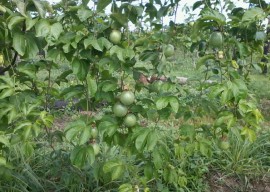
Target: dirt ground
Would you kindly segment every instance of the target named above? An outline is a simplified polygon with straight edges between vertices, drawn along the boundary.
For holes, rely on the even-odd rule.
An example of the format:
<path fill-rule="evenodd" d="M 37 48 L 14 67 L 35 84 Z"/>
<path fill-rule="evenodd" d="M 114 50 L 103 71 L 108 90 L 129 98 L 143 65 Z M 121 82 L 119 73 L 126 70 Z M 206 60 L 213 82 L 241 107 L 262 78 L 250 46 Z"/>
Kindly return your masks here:
<path fill-rule="evenodd" d="M 208 184 L 210 188 L 210 192 L 270 192 L 270 177 L 258 178 L 252 180 L 248 180 L 244 178 L 240 178 L 235 176 L 224 176 L 223 174 L 216 172 L 212 172 L 208 175 L 207 180 Z"/>

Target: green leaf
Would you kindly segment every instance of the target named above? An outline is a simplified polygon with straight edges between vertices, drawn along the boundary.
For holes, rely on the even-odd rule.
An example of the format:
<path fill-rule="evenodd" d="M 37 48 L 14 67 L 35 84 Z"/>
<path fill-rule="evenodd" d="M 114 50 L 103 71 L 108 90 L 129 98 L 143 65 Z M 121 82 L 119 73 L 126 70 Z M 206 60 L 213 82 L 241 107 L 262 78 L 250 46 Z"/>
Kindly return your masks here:
<path fill-rule="evenodd" d="M 39 18 L 32 19 L 31 17 L 27 17 L 26 20 L 25 24 L 26 26 L 26 31 L 28 31 L 37 23 L 38 19 Z"/>
<path fill-rule="evenodd" d="M 66 88 L 61 92 L 61 96 L 64 96 L 67 100 L 72 98 L 73 97 L 80 97 L 85 91 L 85 87 L 82 85 L 76 85 L 74 86 L 70 86 Z"/>
<path fill-rule="evenodd" d="M 93 15 L 93 12 L 91 10 L 83 8 L 82 8 L 78 10 L 77 13 L 80 20 L 82 22 L 86 21 L 87 19 Z"/>
<path fill-rule="evenodd" d="M 150 132 L 150 130 L 148 129 L 144 129 L 136 139 L 135 142 L 135 146 L 138 151 L 142 152 L 144 149 L 146 145 L 147 141 L 147 137 Z"/>
<path fill-rule="evenodd" d="M 38 12 L 40 17 L 43 18 L 45 17 L 46 11 L 46 10 L 43 3 L 39 0 L 32 0 L 32 1 L 34 4 Z"/>
<path fill-rule="evenodd" d="M 103 51 L 103 46 L 100 45 L 97 39 L 92 36 L 88 37 L 88 38 L 84 40 L 84 45 L 85 49 L 89 47 L 89 45 L 92 45 L 94 49 L 98 50 L 99 51 Z"/>
<path fill-rule="evenodd" d="M 256 139 L 256 135 L 255 131 L 247 127 L 245 127 L 241 130 L 241 134 L 245 136 L 249 139 L 250 142 L 254 142 Z"/>
<path fill-rule="evenodd" d="M 244 14 L 242 18 L 242 22 L 246 22 L 248 24 L 252 22 L 265 19 L 265 14 L 263 10 L 264 9 L 262 9 L 258 7 L 253 7 L 255 8 L 248 9 Z"/>
<path fill-rule="evenodd" d="M 111 18 L 119 23 L 123 26 L 127 26 L 126 25 L 128 22 L 128 17 L 126 15 L 119 13 L 112 13 L 110 16 Z"/>
<path fill-rule="evenodd" d="M 54 23 L 54 24 L 50 26 L 50 35 L 56 39 L 58 39 L 59 38 L 61 33 L 63 32 L 63 28 L 61 24 L 58 22 L 56 23 Z"/>
<path fill-rule="evenodd" d="M 218 23 L 220 27 L 221 26 L 222 26 L 226 24 L 226 17 L 221 13 L 219 11 L 208 8 L 202 11 L 202 15 L 200 19 L 200 20 L 207 21 L 212 21 L 212 20 Z"/>
<path fill-rule="evenodd" d="M 75 140 L 78 140 L 78 144 L 81 145 L 85 144 L 90 139 L 91 135 L 91 127 L 86 125 L 86 123 L 85 122 L 81 120 L 77 120 L 77 121 L 70 123 L 67 127 L 65 131 L 66 132 L 66 136 L 67 140 L 71 142 Z"/>
<path fill-rule="evenodd" d="M 166 97 L 162 97 L 158 98 L 158 100 L 156 102 L 156 106 L 158 110 L 160 110 L 168 106 L 169 102 L 170 102 L 170 98 Z"/>
<path fill-rule="evenodd" d="M 77 76 L 80 80 L 84 80 L 86 78 L 89 68 L 89 64 L 85 61 L 81 59 L 75 58 L 72 62 L 72 67 L 73 71 Z"/>
<path fill-rule="evenodd" d="M 97 3 L 97 11 L 101 11 L 105 9 L 112 1 L 113 0 L 98 0 Z"/>
<path fill-rule="evenodd" d="M 118 189 L 119 192 L 129 192 L 133 191 L 133 188 L 131 184 L 127 183 L 125 184 L 120 185 L 120 187 Z"/>
<path fill-rule="evenodd" d="M 50 24 L 48 20 L 44 19 L 43 19 L 39 21 L 38 21 L 35 26 L 36 34 L 37 37 L 46 37 L 50 32 L 51 25 Z"/>
<path fill-rule="evenodd" d="M 23 56 L 25 54 L 26 48 L 25 36 L 21 34 L 17 33 L 15 33 L 13 37 L 13 48 L 17 51 L 19 55 Z"/>
<path fill-rule="evenodd" d="M 5 157 L 0 156 L 0 167 L 8 165 L 7 164 L 7 162 Z"/>
<path fill-rule="evenodd" d="M 25 42 L 26 40 L 25 44 L 26 44 L 25 50 L 25 54 L 28 58 L 33 59 L 31 58 L 36 58 L 37 56 L 37 54 L 39 51 L 37 44 L 34 38 L 29 35 L 25 36 Z"/>
<path fill-rule="evenodd" d="M 95 79 L 89 75 L 88 75 L 86 79 L 87 83 L 87 87 L 88 85 L 87 89 L 89 97 L 94 97 L 94 96 L 97 91 L 97 84 Z"/>
<path fill-rule="evenodd" d="M 171 107 L 173 111 L 173 112 L 177 113 L 179 108 L 179 102 L 177 98 L 177 97 L 172 96 L 169 98 L 169 102 Z"/>
<path fill-rule="evenodd" d="M 72 151 L 70 157 L 70 159 L 73 165 L 77 166 L 79 168 L 84 168 L 86 166 L 93 164 L 95 160 L 95 156 L 93 147 L 91 146 L 76 146 Z"/>
<path fill-rule="evenodd" d="M 184 137 L 188 137 L 192 142 L 194 139 L 196 134 L 195 127 L 191 125 L 186 124 L 182 124 L 184 125 L 181 125 L 179 129 L 180 129 L 180 135 Z"/>
<path fill-rule="evenodd" d="M 204 56 L 199 58 L 199 60 L 197 62 L 196 68 L 198 69 L 203 65 L 207 64 L 207 61 L 211 60 L 215 60 L 215 56 L 213 55 L 206 55 Z"/>
<path fill-rule="evenodd" d="M 4 135 L 0 135 L 0 143 L 4 144 L 6 147 L 9 147 L 10 145 L 8 138 Z"/>
<path fill-rule="evenodd" d="M 8 24 L 8 28 L 11 30 L 15 27 L 20 23 L 24 21 L 25 19 L 25 17 L 19 16 L 15 16 L 11 17 L 11 18 Z"/>
<path fill-rule="evenodd" d="M 124 49 L 123 49 L 120 47 L 116 45 L 112 47 L 111 46 L 110 52 L 110 56 L 114 55 L 115 54 L 116 54 L 119 60 L 124 62 L 125 61 L 124 58 Z"/>
<path fill-rule="evenodd" d="M 13 1 L 16 5 L 20 13 L 24 16 L 26 16 L 26 13 L 25 15 L 26 11 L 26 5 L 24 1 L 20 0 L 13 0 Z"/>
<path fill-rule="evenodd" d="M 116 120 L 111 118 L 110 119 L 106 119 L 106 120 L 101 122 L 98 126 L 98 129 L 101 134 L 102 135 L 106 134 L 107 135 L 110 137 L 116 132 L 119 127 Z"/>
<path fill-rule="evenodd" d="M 112 160 L 114 161 L 109 161 L 104 164 L 103 169 L 104 173 L 111 173 L 111 176 L 112 180 L 115 180 L 121 177 L 123 174 L 125 170 L 125 167 L 123 163 L 119 160 Z"/>
<path fill-rule="evenodd" d="M 150 132 L 149 133 L 147 137 L 147 143 L 145 149 L 147 151 L 152 151 L 155 147 L 157 144 L 159 137 L 158 139 L 158 135 L 156 131 L 154 130 Z"/>

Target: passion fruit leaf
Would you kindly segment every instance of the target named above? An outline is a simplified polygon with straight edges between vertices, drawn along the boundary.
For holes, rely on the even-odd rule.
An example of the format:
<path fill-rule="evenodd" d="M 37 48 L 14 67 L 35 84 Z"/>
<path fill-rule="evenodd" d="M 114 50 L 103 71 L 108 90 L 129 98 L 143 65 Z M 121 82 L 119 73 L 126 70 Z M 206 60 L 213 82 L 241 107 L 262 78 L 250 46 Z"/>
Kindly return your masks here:
<path fill-rule="evenodd" d="M 127 183 L 125 184 L 120 185 L 120 187 L 118 189 L 119 192 L 129 192 L 133 191 L 133 188 L 131 184 Z"/>
<path fill-rule="evenodd" d="M 160 97 L 156 102 L 156 106 L 158 110 L 160 110 L 168 106 L 169 102 L 170 102 L 170 98 L 168 97 Z"/>
<path fill-rule="evenodd" d="M 177 113 L 179 108 L 179 102 L 177 98 L 178 97 L 172 96 L 169 98 L 169 102 L 171 107 L 173 111 L 173 112 Z"/>
<path fill-rule="evenodd" d="M 13 37 L 13 47 L 22 57 L 25 54 L 26 48 L 25 36 L 24 35 L 19 33 L 15 33 Z"/>
<path fill-rule="evenodd" d="M 264 9 L 262 9 L 258 7 L 253 7 L 255 8 L 248 9 L 244 14 L 242 18 L 242 22 L 248 24 L 257 20 L 263 20 L 265 18 L 265 14 L 263 10 Z"/>
<path fill-rule="evenodd" d="M 97 11 L 101 11 L 105 9 L 112 1 L 113 0 L 98 0 L 97 3 Z"/>
<path fill-rule="evenodd" d="M 97 91 L 97 84 L 95 79 L 89 75 L 88 74 L 86 79 L 87 83 L 87 89 L 89 97 L 93 97 Z"/>
<path fill-rule="evenodd" d="M 103 169 L 104 173 L 111 173 L 112 180 L 115 180 L 121 177 L 123 174 L 125 170 L 125 167 L 123 163 L 119 160 L 114 160 L 106 162 L 104 166 L 103 165 Z"/>
<path fill-rule="evenodd" d="M 91 10 L 83 8 L 82 8 L 77 11 L 78 18 L 79 16 L 80 21 L 84 22 L 85 21 L 94 14 L 93 13 Z"/>
<path fill-rule="evenodd" d="M 83 168 L 88 165 L 90 164 L 90 165 L 94 163 L 95 159 L 95 157 L 94 150 L 92 146 L 87 146 L 88 145 L 84 146 L 77 146 L 72 150 L 70 155 L 70 159 L 73 165 L 74 165 L 79 168 Z"/>
<path fill-rule="evenodd" d="M 140 135 L 136 138 L 135 142 L 135 146 L 138 151 L 142 152 L 144 150 L 147 143 L 147 137 L 150 132 L 150 130 L 148 129 L 144 129 L 141 133 L 140 131 Z"/>
<path fill-rule="evenodd" d="M 210 21 L 208 20 L 212 21 L 212 20 L 216 22 L 220 26 L 222 26 L 226 24 L 226 17 L 221 13 L 216 10 L 208 8 L 207 8 L 203 10 L 201 14 L 203 15 L 201 16 L 200 20 L 204 20 L 205 22 L 205 20 Z"/>

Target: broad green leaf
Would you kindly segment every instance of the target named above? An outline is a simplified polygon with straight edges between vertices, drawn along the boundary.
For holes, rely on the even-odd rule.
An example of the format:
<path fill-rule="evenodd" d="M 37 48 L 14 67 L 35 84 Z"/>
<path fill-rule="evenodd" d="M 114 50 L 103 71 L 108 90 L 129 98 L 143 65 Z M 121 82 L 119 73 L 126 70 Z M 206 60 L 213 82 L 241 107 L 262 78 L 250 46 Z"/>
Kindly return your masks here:
<path fill-rule="evenodd" d="M 17 51 L 19 55 L 23 56 L 25 54 L 26 48 L 25 36 L 23 34 L 15 33 L 13 37 L 13 48 Z"/>
<path fill-rule="evenodd" d="M 26 31 L 28 31 L 37 23 L 38 19 L 39 18 L 32 19 L 31 17 L 27 17 L 26 20 L 25 24 L 26 26 Z"/>
<path fill-rule="evenodd" d="M 77 76 L 80 80 L 84 80 L 86 78 L 89 68 L 89 64 L 85 61 L 81 59 L 75 58 L 72 62 L 72 67 L 73 71 Z"/>
<path fill-rule="evenodd" d="M 85 87 L 82 85 L 77 85 L 73 86 L 70 86 L 66 88 L 61 92 L 61 96 L 64 96 L 67 100 L 72 98 L 73 97 L 78 97 L 82 96 L 85 92 Z"/>
<path fill-rule="evenodd" d="M 135 142 L 135 146 L 138 151 L 143 152 L 143 151 L 145 148 L 147 141 L 147 137 L 150 132 L 150 131 L 149 129 L 145 129 L 136 139 Z"/>
<path fill-rule="evenodd" d="M 87 86 L 88 95 L 89 97 L 93 97 L 97 91 L 97 84 L 95 79 L 89 75 L 88 75 L 86 79 L 87 83 L 88 88 Z"/>
<path fill-rule="evenodd" d="M 152 151 L 155 147 L 157 145 L 158 139 L 159 139 L 157 134 L 155 130 L 154 130 L 150 132 L 147 137 L 147 141 L 146 148 L 145 146 L 146 151 Z"/>
<path fill-rule="evenodd" d="M 39 49 L 36 42 L 34 38 L 28 35 L 29 36 L 25 36 L 25 42 L 26 40 L 25 44 L 26 44 L 25 50 L 25 54 L 28 58 L 33 59 L 31 58 L 36 58 L 37 56 L 38 51 L 39 53 Z"/>
<path fill-rule="evenodd" d="M 127 183 L 125 184 L 120 185 L 120 187 L 118 189 L 119 192 L 129 192 L 133 191 L 133 188 L 131 184 Z"/>
<path fill-rule="evenodd" d="M 0 95 L 0 99 L 4 99 L 4 98 L 12 96 L 15 92 L 14 88 L 8 88 L 10 89 L 5 89 L 1 91 Z"/>
<path fill-rule="evenodd" d="M 50 49 L 47 54 L 46 56 L 46 60 L 47 59 L 50 61 L 52 61 L 56 63 L 60 61 L 65 61 L 66 59 L 66 58 L 63 52 L 59 49 L 55 48 L 56 49 Z"/>
<path fill-rule="evenodd" d="M 26 16 L 26 13 L 25 15 L 26 11 L 26 3 L 24 1 L 20 0 L 13 0 L 13 1 L 16 5 L 20 13 L 24 16 Z"/>
<path fill-rule="evenodd" d="M 247 137 L 245 138 L 248 138 L 250 142 L 254 142 L 256 139 L 256 135 L 255 131 L 247 127 L 245 127 L 241 130 L 241 134 L 245 136 Z"/>
<path fill-rule="evenodd" d="M 264 9 L 262 9 L 258 7 L 253 7 L 255 8 L 248 9 L 244 14 L 242 18 L 242 22 L 245 22 L 250 23 L 256 21 L 257 21 L 265 19 L 265 14 L 263 10 Z"/>
<path fill-rule="evenodd" d="M 201 20 L 212 21 L 212 20 L 218 23 L 220 27 L 221 26 L 222 26 L 226 24 L 226 17 L 221 13 L 219 11 L 208 8 L 202 11 L 202 15 L 200 19 Z"/>
<path fill-rule="evenodd" d="M 0 135 L 0 143 L 4 144 L 6 147 L 9 147 L 10 145 L 8 138 L 4 135 Z"/>
<path fill-rule="evenodd" d="M 196 68 L 198 69 L 203 65 L 205 65 L 207 61 L 211 60 L 215 60 L 215 56 L 213 55 L 206 55 L 204 56 L 199 58 L 199 60 L 197 62 Z"/>
<path fill-rule="evenodd" d="M 44 19 L 43 19 L 39 21 L 38 21 L 35 26 L 36 34 L 37 37 L 46 37 L 50 32 L 51 25 L 50 24 L 48 20 Z"/>
<path fill-rule="evenodd" d="M 78 10 L 77 14 L 81 22 L 83 22 L 87 20 L 87 19 L 93 15 L 93 12 L 91 10 L 83 8 L 82 8 Z"/>
<path fill-rule="evenodd" d="M 125 167 L 123 163 L 119 160 L 112 160 L 114 161 L 109 161 L 104 164 L 103 169 L 104 173 L 111 173 L 112 180 L 115 180 L 121 177 L 123 174 L 125 170 Z"/>
<path fill-rule="evenodd" d="M 5 157 L 0 156 L 0 167 L 5 166 L 6 166 L 7 162 Z"/>
<path fill-rule="evenodd" d="M 111 57 L 112 55 L 116 54 L 119 60 L 124 62 L 124 49 L 123 49 L 120 47 L 116 45 L 112 47 L 111 46 L 110 53 Z"/>
<path fill-rule="evenodd" d="M 117 82 L 112 81 L 108 80 L 106 81 L 105 81 L 101 83 L 102 89 L 102 91 L 107 92 L 111 91 L 115 91 L 118 87 Z"/>
<path fill-rule="evenodd" d="M 17 16 L 13 16 L 10 20 L 8 24 L 8 28 L 11 30 L 15 27 L 20 23 L 24 21 L 25 19 L 25 17 L 19 16 L 15 15 Z"/>
<path fill-rule="evenodd" d="M 169 102 L 171 107 L 173 111 L 173 112 L 177 113 L 179 108 L 179 102 L 177 98 L 177 97 L 172 96 L 169 98 Z"/>
<path fill-rule="evenodd" d="M 72 163 L 73 164 L 79 168 L 83 168 L 94 163 L 95 159 L 95 156 L 94 151 L 92 146 L 87 146 L 87 145 L 85 146 L 76 146 L 72 151 L 70 157 L 70 159 Z"/>
<path fill-rule="evenodd" d="M 114 119 L 110 119 L 110 122 L 109 120 L 103 121 L 98 125 L 98 129 L 102 136 L 103 134 L 104 136 L 104 134 L 109 136 L 110 137 L 116 132 L 119 127 L 116 120 Z"/>
<path fill-rule="evenodd" d="M 90 37 L 88 37 L 88 38 L 84 40 L 84 47 L 87 48 L 90 46 L 88 45 L 92 45 L 93 48 L 99 51 L 102 51 L 103 50 L 103 46 L 100 45 L 97 39 L 92 36 Z"/>
<path fill-rule="evenodd" d="M 97 11 L 101 11 L 105 9 L 112 1 L 113 0 L 98 0 L 97 3 Z"/>
<path fill-rule="evenodd" d="M 163 155 L 161 155 L 159 150 L 154 150 L 152 154 L 153 159 L 153 163 L 154 163 L 156 169 L 161 169 L 163 166 L 164 162 L 162 156 Z"/>
<path fill-rule="evenodd" d="M 1 5 L 0 6 L 0 12 L 1 12 L 5 13 L 6 11 L 6 7 Z"/>
<path fill-rule="evenodd" d="M 170 101 L 171 100 L 167 97 L 162 97 L 158 98 L 158 100 L 156 102 L 156 106 L 158 110 L 160 110 L 168 106 L 168 105 Z"/>
<path fill-rule="evenodd" d="M 102 46 L 102 50 L 104 47 L 109 50 L 112 46 L 112 43 L 107 39 L 103 37 L 102 37 L 98 39 L 98 43 L 100 46 L 101 48 Z"/>
<path fill-rule="evenodd" d="M 56 39 L 58 39 L 59 38 L 61 33 L 63 32 L 63 28 L 61 24 L 58 22 L 56 23 L 54 23 L 54 24 L 50 26 L 50 35 Z"/>
<path fill-rule="evenodd" d="M 110 16 L 111 18 L 119 23 L 123 26 L 126 26 L 128 22 L 128 18 L 127 15 L 126 15 L 119 13 L 112 13 Z"/>
<path fill-rule="evenodd" d="M 78 144 L 81 145 L 85 144 L 90 138 L 91 136 L 91 127 L 85 123 L 85 122 L 81 120 L 77 120 L 77 121 L 70 123 L 67 127 L 65 133 L 66 131 L 66 136 L 67 140 L 71 142 L 75 140 L 76 142 L 78 139 Z"/>
<path fill-rule="evenodd" d="M 45 7 L 42 1 L 38 0 L 32 0 L 32 1 L 34 4 L 38 12 L 40 17 L 43 18 L 45 17 L 46 11 Z"/>

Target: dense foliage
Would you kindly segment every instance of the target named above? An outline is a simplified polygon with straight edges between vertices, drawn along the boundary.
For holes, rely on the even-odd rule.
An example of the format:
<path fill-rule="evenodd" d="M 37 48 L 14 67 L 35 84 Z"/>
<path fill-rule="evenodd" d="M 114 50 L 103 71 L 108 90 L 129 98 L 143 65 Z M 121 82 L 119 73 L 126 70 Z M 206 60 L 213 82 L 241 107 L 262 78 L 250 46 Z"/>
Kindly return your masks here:
<path fill-rule="evenodd" d="M 89 0 L 75 1 L 62 0 L 59 4 L 52 5 L 45 1 L 33 0 L 5 0 L 0 2 L 0 73 L 0 178 L 0 190 L 43 191 L 55 190 L 78 191 L 135 191 L 140 189 L 146 191 L 205 191 L 204 178 L 208 172 L 211 158 L 231 153 L 231 157 L 236 156 L 231 146 L 236 139 L 248 149 L 254 145 L 261 149 L 262 145 L 256 138 L 260 129 L 263 118 L 254 98 L 247 86 L 251 71 L 263 67 L 257 60 L 263 56 L 263 46 L 267 37 L 262 21 L 270 14 L 270 7 L 263 1 L 250 1 L 254 5 L 248 9 L 236 7 L 228 0 L 221 6 L 228 14 L 228 19 L 220 10 L 221 1 L 198 1 L 193 5 L 193 9 L 200 9 L 199 19 L 189 24 L 178 24 L 176 20 L 170 22 L 169 26 L 164 26 L 163 17 L 177 14 L 179 0 L 163 1 L 156 0 L 147 2 L 99 0 L 90 8 Z M 196 69 L 203 69 L 202 75 L 194 79 L 192 88 L 183 84 L 175 74 L 177 51 L 183 48 L 194 53 L 199 52 Z M 65 130 L 52 130 L 54 118 L 52 107 L 56 99 L 69 101 L 79 109 L 85 111 L 91 111 L 91 115 L 79 115 L 67 124 Z M 66 70 L 55 76 L 52 72 L 64 65 Z M 233 163 L 239 163 L 238 168 L 249 162 L 232 162 L 230 169 L 236 170 Z M 262 155 L 261 161 L 267 167 L 267 155 Z M 268 144 L 261 154 L 270 149 Z M 110 5 L 110 13 L 105 12 Z M 136 29 L 130 29 L 131 24 Z"/>

